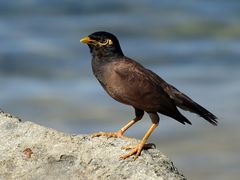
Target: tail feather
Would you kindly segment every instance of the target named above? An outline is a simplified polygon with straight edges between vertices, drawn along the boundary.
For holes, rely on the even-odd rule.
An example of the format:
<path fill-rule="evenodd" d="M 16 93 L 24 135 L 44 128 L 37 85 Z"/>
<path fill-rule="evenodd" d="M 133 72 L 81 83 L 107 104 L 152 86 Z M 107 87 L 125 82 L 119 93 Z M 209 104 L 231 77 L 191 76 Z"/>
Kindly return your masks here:
<path fill-rule="evenodd" d="M 218 123 L 216 119 L 218 118 L 210 112 L 200 105 L 194 102 L 192 102 L 192 109 L 191 107 L 192 112 L 196 113 L 197 114 L 202 117 L 210 123 L 215 126 L 217 126 L 217 122 Z"/>
<path fill-rule="evenodd" d="M 175 117 L 173 118 L 176 120 L 185 125 L 185 123 L 192 125 L 192 123 L 185 117 L 179 112 L 179 114 Z"/>
<path fill-rule="evenodd" d="M 217 117 L 200 105 L 195 102 L 190 98 L 176 89 L 175 87 L 169 85 L 168 88 L 172 90 L 169 93 L 170 97 L 174 100 L 174 102 L 176 105 L 177 106 L 184 110 L 186 110 L 194 113 L 197 114 L 216 127 L 218 123 L 217 118 Z"/>

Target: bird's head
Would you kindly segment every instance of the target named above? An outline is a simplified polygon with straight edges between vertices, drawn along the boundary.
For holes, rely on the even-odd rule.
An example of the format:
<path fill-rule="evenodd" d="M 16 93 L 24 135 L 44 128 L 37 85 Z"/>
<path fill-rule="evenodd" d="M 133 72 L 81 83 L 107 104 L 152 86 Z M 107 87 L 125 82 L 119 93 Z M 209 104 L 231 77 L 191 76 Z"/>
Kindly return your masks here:
<path fill-rule="evenodd" d="M 101 31 L 93 33 L 92 34 L 86 37 L 81 39 L 80 42 L 84 43 L 88 45 L 93 56 L 97 55 L 100 56 L 123 56 L 123 55 L 118 39 L 112 34 L 107 32 Z"/>

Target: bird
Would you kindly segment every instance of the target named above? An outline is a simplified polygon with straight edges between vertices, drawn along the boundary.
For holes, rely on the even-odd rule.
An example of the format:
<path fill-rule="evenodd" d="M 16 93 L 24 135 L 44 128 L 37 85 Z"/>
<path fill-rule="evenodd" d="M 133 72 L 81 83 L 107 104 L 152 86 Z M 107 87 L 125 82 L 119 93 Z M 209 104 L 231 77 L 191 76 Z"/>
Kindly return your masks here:
<path fill-rule="evenodd" d="M 151 120 L 151 125 L 150 127 L 140 142 L 136 145 L 123 147 L 126 149 L 131 150 L 126 154 L 121 155 L 120 158 L 125 159 L 132 156 L 135 161 L 139 156 L 142 150 L 148 147 L 147 140 L 159 123 L 159 113 L 172 118 L 177 121 L 183 124 L 191 124 L 191 122 L 179 112 L 178 108 L 195 113 L 216 127 L 218 123 L 217 117 L 200 105 L 194 101 L 192 99 L 164 80 L 158 75 L 145 67 L 136 61 L 124 55 L 117 37 L 111 33 L 103 31 L 97 31 L 81 39 L 79 41 L 86 44 L 89 46 L 92 59 L 91 64 L 93 73 L 105 91 L 114 99 L 119 102 L 133 107 L 135 111 L 135 118 L 134 118 L 119 130 L 115 132 L 101 132 L 95 133 L 93 137 L 103 136 L 119 138 L 124 137 L 124 133 L 137 122 L 142 119 L 145 112 L 148 114 Z"/>

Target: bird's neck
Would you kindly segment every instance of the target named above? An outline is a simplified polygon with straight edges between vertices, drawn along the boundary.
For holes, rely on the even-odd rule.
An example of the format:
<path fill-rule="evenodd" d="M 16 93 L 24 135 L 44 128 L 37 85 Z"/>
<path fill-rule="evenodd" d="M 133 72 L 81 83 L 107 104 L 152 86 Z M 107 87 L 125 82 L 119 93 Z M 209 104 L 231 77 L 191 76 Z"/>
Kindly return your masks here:
<path fill-rule="evenodd" d="M 100 71 L 102 71 L 102 68 L 107 64 L 112 62 L 112 60 L 113 62 L 115 58 L 108 56 L 102 56 L 98 54 L 92 54 L 92 68 L 95 75 L 95 72 Z"/>
<path fill-rule="evenodd" d="M 116 53 L 113 57 L 113 55 L 109 56 L 106 56 L 106 54 L 102 55 L 104 54 L 96 54 L 92 53 L 92 60 L 91 65 L 92 63 L 92 69 L 95 76 L 102 85 L 103 81 L 104 77 L 103 78 L 104 73 L 106 70 L 108 64 L 113 62 L 120 61 L 122 59 L 123 55 L 116 56 Z"/>
<path fill-rule="evenodd" d="M 92 69 L 94 74 L 100 82 L 102 78 L 103 77 L 101 77 L 104 71 L 104 69 L 108 63 L 109 63 L 121 60 L 124 56 L 120 47 L 121 46 L 117 46 L 110 48 L 101 48 L 93 46 L 90 46 L 90 50 L 92 57 Z"/>
<path fill-rule="evenodd" d="M 108 60 L 112 59 L 112 58 L 116 59 L 120 57 L 123 57 L 124 56 L 122 51 L 119 45 L 117 45 L 114 47 L 103 48 L 94 46 L 91 47 L 90 45 L 90 51 L 92 55 L 93 58 Z"/>

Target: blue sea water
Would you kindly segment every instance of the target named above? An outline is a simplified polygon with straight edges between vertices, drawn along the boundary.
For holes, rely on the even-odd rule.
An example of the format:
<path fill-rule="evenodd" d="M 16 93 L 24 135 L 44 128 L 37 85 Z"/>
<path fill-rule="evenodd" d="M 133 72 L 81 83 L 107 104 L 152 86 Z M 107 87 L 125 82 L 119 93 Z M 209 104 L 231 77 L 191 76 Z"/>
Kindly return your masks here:
<path fill-rule="evenodd" d="M 79 43 L 79 39 L 95 31 L 102 30 L 112 32 L 118 36 L 123 50 L 126 55 L 137 60 L 144 65 L 154 71 L 167 81 L 181 90 L 219 117 L 219 127 L 213 127 L 197 116 L 182 112 L 193 122 L 193 126 L 184 126 L 169 118 L 162 116 L 160 124 L 149 140 L 157 144 L 158 148 L 168 155 L 183 174 L 190 179 L 235 179 L 239 177 L 240 161 L 239 155 L 240 149 L 239 139 L 240 81 L 240 4 L 239 0 L 181 1 L 158 1 L 154 0 L 112 1 L 108 0 L 100 1 L 67 1 L 63 0 L 37 1 L 25 1 L 16 2 L 10 1 L 1 1 L 0 22 L 0 108 L 23 119 L 31 121 L 69 133 L 89 133 L 97 131 L 108 131 L 117 130 L 133 117 L 133 109 L 115 102 L 106 94 L 92 75 L 90 63 L 91 59 L 88 47 Z M 150 125 L 150 121 L 146 115 L 142 121 L 128 131 L 127 135 L 141 138 Z"/>

